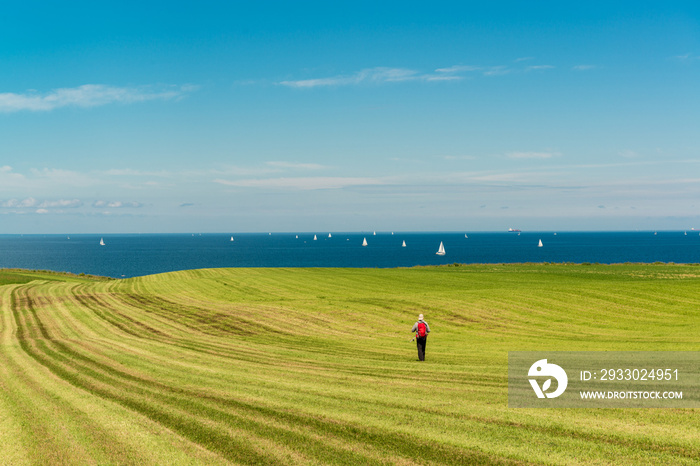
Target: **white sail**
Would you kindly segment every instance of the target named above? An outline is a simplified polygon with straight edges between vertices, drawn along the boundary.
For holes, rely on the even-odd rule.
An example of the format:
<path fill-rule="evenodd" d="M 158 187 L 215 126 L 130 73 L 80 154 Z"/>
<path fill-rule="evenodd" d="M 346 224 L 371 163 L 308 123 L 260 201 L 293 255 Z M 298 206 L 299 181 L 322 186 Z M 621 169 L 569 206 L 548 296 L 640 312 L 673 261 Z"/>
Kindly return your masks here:
<path fill-rule="evenodd" d="M 233 242 L 234 240 L 234 239 L 231 235 L 230 241 Z"/>
<path fill-rule="evenodd" d="M 364 239 L 363 237 L 363 241 L 362 246 L 367 246 L 368 244 L 365 237 Z"/>
<path fill-rule="evenodd" d="M 438 255 L 445 255 L 445 249 L 443 243 L 444 242 L 441 242 L 439 248 L 439 250 L 435 253 Z"/>
<path fill-rule="evenodd" d="M 102 246 L 106 245 L 105 244 L 104 240 L 103 239 L 102 237 L 99 244 Z"/>
<path fill-rule="evenodd" d="M 313 240 L 316 241 L 317 240 L 317 236 L 315 234 Z"/>
<path fill-rule="evenodd" d="M 330 232 L 328 235 L 328 238 L 331 238 L 332 236 Z"/>
<path fill-rule="evenodd" d="M 402 243 L 402 247 L 406 247 L 405 239 Z"/>
<path fill-rule="evenodd" d="M 543 247 L 543 244 L 540 238 L 538 245 L 538 247 Z"/>
<path fill-rule="evenodd" d="M 374 230 L 373 235 L 376 235 L 376 231 L 375 232 Z"/>
<path fill-rule="evenodd" d="M 467 234 L 465 234 L 465 238 L 468 238 Z"/>

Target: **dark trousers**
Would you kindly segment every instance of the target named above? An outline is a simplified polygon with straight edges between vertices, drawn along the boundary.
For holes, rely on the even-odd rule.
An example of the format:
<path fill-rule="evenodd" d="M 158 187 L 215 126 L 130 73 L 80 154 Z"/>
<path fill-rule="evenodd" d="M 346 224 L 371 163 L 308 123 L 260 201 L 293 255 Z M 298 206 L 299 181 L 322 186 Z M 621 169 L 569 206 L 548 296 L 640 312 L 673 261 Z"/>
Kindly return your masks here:
<path fill-rule="evenodd" d="M 427 336 L 425 337 L 417 337 L 416 339 L 417 343 L 418 357 L 420 361 L 424 361 L 425 359 L 425 351 L 427 340 Z"/>

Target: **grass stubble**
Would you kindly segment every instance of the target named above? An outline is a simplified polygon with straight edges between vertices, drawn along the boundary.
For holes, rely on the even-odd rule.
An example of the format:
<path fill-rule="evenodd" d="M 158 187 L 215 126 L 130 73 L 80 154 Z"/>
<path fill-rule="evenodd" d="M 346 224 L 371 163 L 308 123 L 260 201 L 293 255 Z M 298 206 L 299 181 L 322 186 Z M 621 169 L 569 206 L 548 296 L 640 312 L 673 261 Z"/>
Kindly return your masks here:
<path fill-rule="evenodd" d="M 539 350 L 614 351 L 696 351 L 700 349 L 700 267 L 691 265 L 643 264 L 604 265 L 516 264 L 398 269 L 202 269 L 118 280 L 13 270 L 0 270 L 0 456 L 2 464 L 698 464 L 700 456 L 700 424 L 697 409 L 507 409 L 507 352 Z M 425 363 L 419 363 L 408 330 L 421 312 L 432 327 Z"/>

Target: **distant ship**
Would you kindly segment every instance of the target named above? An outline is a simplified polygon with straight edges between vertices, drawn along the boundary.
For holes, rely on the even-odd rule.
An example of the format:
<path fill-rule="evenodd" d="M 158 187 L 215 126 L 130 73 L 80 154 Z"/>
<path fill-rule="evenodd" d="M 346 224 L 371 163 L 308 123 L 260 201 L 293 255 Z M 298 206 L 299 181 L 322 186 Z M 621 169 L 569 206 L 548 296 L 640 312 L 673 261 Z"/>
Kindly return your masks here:
<path fill-rule="evenodd" d="M 365 237 L 364 239 L 363 237 L 363 241 L 362 246 L 367 246 L 368 244 Z"/>
<path fill-rule="evenodd" d="M 102 246 L 106 245 L 105 244 L 104 240 L 103 239 L 102 237 L 100 240 L 100 243 L 98 243 Z"/>
<path fill-rule="evenodd" d="M 538 245 L 538 247 L 543 247 L 543 244 L 540 238 Z"/>
<path fill-rule="evenodd" d="M 402 247 L 406 247 L 405 239 L 402 243 Z"/>
<path fill-rule="evenodd" d="M 437 255 L 444 256 L 445 254 L 445 249 L 442 241 L 439 246 L 439 248 L 437 252 L 436 253 Z"/>
<path fill-rule="evenodd" d="M 509 227 L 508 232 L 521 232 L 521 230 L 519 229 L 514 229 L 510 228 Z"/>

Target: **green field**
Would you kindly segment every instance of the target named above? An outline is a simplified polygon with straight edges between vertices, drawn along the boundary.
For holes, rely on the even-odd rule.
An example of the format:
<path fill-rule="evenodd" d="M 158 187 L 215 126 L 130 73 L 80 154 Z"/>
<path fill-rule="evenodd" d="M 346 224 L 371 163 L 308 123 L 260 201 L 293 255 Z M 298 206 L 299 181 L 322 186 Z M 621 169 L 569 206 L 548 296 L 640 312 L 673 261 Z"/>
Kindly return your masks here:
<path fill-rule="evenodd" d="M 117 280 L 23 271 L 0 270 L 0 464 L 583 464 L 698 464 L 700 453 L 700 409 L 507 409 L 507 352 L 523 350 L 700 350 L 700 265 L 532 265 L 526 264 L 380 269 L 207 269 Z M 419 362 L 409 329 L 422 312 L 431 327 L 425 362 Z"/>

